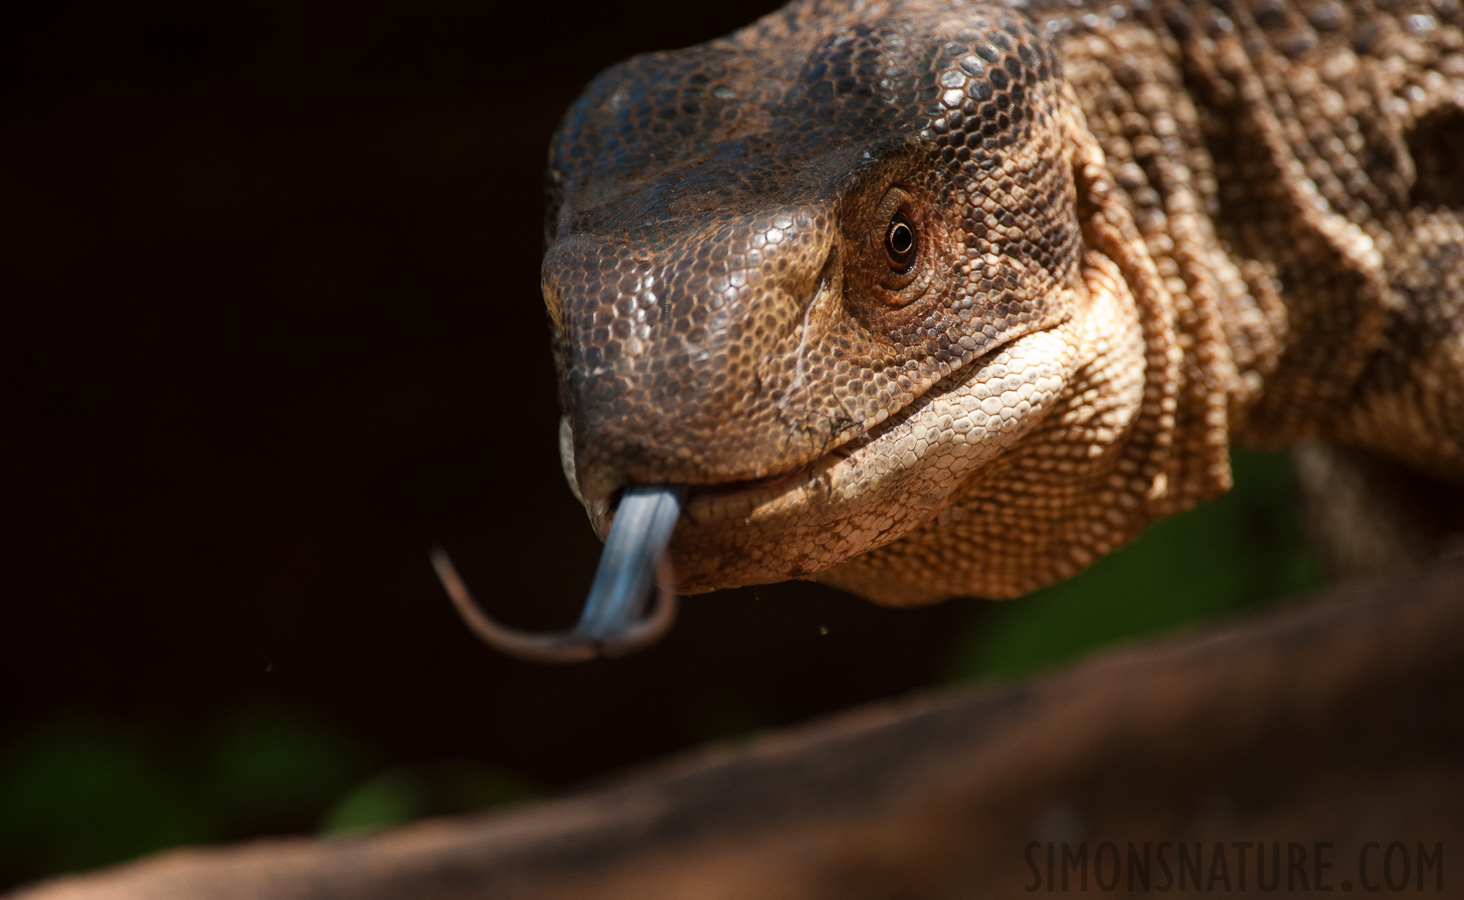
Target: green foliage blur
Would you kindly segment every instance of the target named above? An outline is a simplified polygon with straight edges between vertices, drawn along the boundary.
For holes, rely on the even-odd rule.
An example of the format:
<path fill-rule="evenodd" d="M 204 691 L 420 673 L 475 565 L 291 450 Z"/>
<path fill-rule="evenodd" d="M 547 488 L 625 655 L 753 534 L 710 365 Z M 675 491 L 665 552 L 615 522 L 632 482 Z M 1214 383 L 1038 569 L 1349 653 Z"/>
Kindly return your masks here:
<path fill-rule="evenodd" d="M 368 742 L 302 712 L 270 708 L 239 710 L 188 732 L 73 715 L 42 723 L 0 747 L 0 884 L 110 864 L 164 848 L 272 833 L 346 834 L 398 824 L 429 815 L 478 809 L 533 798 L 538 792 L 521 778 L 487 764 L 457 761 L 384 768 Z M 1151 528 L 1136 544 L 1104 559 L 1080 576 L 1022 599 L 984 606 L 951 667 L 951 680 L 965 682 L 1013 678 L 1066 662 L 1117 641 L 1161 632 L 1310 590 L 1319 583 L 1318 569 L 1304 546 L 1290 512 L 1290 468 L 1284 456 L 1235 452 L 1236 487 L 1227 497 Z M 747 733 L 766 725 L 748 706 L 722 704 L 705 710 L 706 723 L 688 738 Z"/>
<path fill-rule="evenodd" d="M 95 868 L 170 847 L 312 830 L 323 835 L 355 833 L 398 824 L 431 815 L 468 811 L 532 798 L 537 791 L 520 778 L 487 765 L 457 760 L 381 770 L 367 741 L 293 709 L 261 708 L 236 711 L 193 732 L 121 723 L 92 716 L 67 715 L 35 727 L 0 748 L 0 886 L 50 874 Z"/>

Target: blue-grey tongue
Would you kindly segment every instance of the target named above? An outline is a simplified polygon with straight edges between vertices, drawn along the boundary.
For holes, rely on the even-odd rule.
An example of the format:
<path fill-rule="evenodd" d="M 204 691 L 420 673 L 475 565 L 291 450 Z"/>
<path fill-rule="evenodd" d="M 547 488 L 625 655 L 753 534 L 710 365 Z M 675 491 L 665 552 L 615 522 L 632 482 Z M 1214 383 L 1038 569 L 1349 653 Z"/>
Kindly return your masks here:
<path fill-rule="evenodd" d="M 612 643 L 619 636 L 629 635 L 640 621 L 659 567 L 672 537 L 686 492 L 685 485 L 632 485 L 623 491 L 581 616 L 575 630 L 597 642 Z"/>
<path fill-rule="evenodd" d="M 624 654 L 651 644 L 669 629 L 676 615 L 676 596 L 668 590 L 662 589 L 655 609 L 645 616 L 645 605 L 659 570 L 665 567 L 664 558 L 687 490 L 684 485 L 635 485 L 624 490 L 581 617 L 574 628 L 560 632 L 526 632 L 497 622 L 477 604 L 443 549 L 437 547 L 431 557 L 434 566 L 455 607 L 473 632 L 491 646 L 519 658 L 547 662 L 571 662 Z"/>

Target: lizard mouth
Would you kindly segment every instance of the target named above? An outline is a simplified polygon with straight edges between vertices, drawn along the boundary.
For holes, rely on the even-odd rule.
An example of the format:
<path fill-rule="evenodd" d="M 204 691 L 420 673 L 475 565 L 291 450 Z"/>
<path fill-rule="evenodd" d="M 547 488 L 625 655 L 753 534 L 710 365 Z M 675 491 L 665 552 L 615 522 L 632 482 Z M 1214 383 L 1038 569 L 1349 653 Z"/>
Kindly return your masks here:
<path fill-rule="evenodd" d="M 688 500 L 692 501 L 700 498 L 719 497 L 742 493 L 775 490 L 791 484 L 801 476 L 811 473 L 822 461 L 831 456 L 847 454 L 840 448 L 830 451 L 825 455 L 791 470 L 759 478 L 702 484 L 688 485 Z"/>
<path fill-rule="evenodd" d="M 812 577 L 852 557 L 898 539 L 946 509 L 955 490 L 972 472 L 1003 452 L 1042 419 L 1067 377 L 1075 344 L 1061 327 L 1032 331 L 955 369 L 887 418 L 800 467 L 765 477 L 691 486 L 669 549 L 678 593 L 695 594 L 726 587 Z"/>
<path fill-rule="evenodd" d="M 862 430 L 854 432 L 819 456 L 791 469 L 761 477 L 686 485 L 688 504 L 771 496 L 788 489 L 795 489 L 819 471 L 859 456 L 869 446 L 880 442 L 906 426 L 917 427 L 921 411 L 928 408 L 944 394 L 959 394 L 975 378 L 987 378 L 991 374 L 993 361 L 1003 358 L 1013 346 L 1054 330 L 1048 327 L 1025 332 L 1018 331 L 955 367 L 926 386 L 902 406 L 875 420 Z M 612 495 L 607 509 L 615 509 L 616 498 Z"/>

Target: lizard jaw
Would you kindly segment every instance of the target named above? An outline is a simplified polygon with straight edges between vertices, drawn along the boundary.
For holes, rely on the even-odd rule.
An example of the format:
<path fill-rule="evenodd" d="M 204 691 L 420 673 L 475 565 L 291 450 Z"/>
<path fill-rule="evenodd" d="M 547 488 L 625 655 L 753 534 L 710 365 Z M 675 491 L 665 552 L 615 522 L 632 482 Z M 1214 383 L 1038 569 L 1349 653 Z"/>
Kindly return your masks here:
<path fill-rule="evenodd" d="M 954 490 L 971 471 L 1002 452 L 1040 420 L 1062 390 L 1076 361 L 1076 343 L 1066 323 L 1024 336 L 946 376 L 916 400 L 862 436 L 840 446 L 807 466 L 763 479 L 696 486 L 688 496 L 670 548 L 670 560 L 678 593 L 699 593 L 721 588 L 807 577 L 895 539 L 939 513 Z M 607 533 L 613 506 L 605 499 L 584 503 L 597 531 Z M 562 456 L 571 488 L 576 487 L 567 422 L 561 432 Z"/>

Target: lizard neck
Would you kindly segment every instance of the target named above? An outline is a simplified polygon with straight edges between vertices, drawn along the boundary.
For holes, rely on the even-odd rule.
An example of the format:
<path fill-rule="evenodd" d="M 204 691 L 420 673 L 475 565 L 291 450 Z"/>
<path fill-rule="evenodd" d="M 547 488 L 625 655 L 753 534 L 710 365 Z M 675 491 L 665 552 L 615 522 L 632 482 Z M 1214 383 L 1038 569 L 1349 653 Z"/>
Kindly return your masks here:
<path fill-rule="evenodd" d="M 1180 417 L 1191 417 L 1192 455 L 1215 443 L 1217 431 L 1238 442 L 1270 448 L 1333 432 L 1382 341 L 1391 310 L 1384 261 L 1396 193 L 1378 173 L 1320 168 L 1317 146 L 1336 134 L 1329 124 L 1296 121 L 1301 112 L 1326 118 L 1351 118 L 1356 144 L 1380 117 L 1372 92 L 1353 88 L 1381 77 L 1350 47 L 1352 36 L 1260 25 L 1248 9 L 1158 3 L 1143 9 L 1093 14 L 1051 13 L 1068 77 L 1116 185 L 1173 300 L 1185 359 Z M 1212 485 L 1194 484 L 1201 496 L 1223 486 L 1211 478 Z"/>

